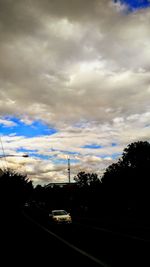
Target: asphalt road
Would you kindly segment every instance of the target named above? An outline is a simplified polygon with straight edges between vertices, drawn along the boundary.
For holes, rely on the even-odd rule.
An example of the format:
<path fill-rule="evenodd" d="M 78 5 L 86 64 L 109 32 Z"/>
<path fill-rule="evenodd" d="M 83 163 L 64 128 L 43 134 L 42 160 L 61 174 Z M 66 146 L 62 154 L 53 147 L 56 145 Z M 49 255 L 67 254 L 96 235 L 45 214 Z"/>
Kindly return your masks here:
<path fill-rule="evenodd" d="M 1 260 L 4 263 L 0 266 L 12 266 L 23 266 L 28 264 L 28 266 L 61 266 L 59 265 L 68 266 L 89 267 L 104 266 L 119 267 L 150 266 L 150 259 L 149 255 L 150 247 L 150 242 L 140 240 L 128 237 L 127 232 L 127 228 L 123 235 L 117 235 L 109 225 L 109 231 L 103 231 L 102 225 L 93 224 L 89 227 L 85 220 L 84 224 L 76 223 L 71 226 L 52 227 L 45 220 L 37 220 L 36 216 L 31 220 L 24 216 L 15 216 L 13 215 L 5 219 L 0 229 L 1 245 Z M 69 246 L 60 240 L 57 239 L 57 236 L 81 249 L 81 253 Z M 146 238 L 150 231 L 148 226 L 143 232 Z M 94 255 L 95 259 L 100 259 L 97 263 L 91 259 L 90 255 Z M 136 228 L 136 234 L 138 234 L 140 228 Z M 83 255 L 83 251 L 87 251 L 87 254 Z M 34 220 L 40 222 L 35 224 Z"/>
<path fill-rule="evenodd" d="M 74 250 L 62 242 L 61 242 L 54 236 L 53 236 L 47 231 L 23 216 L 18 216 L 5 220 L 1 227 L 0 235 L 1 237 L 1 249 L 0 258 L 2 263 L 1 266 L 39 266 L 43 267 L 52 266 L 72 266 L 91 267 L 102 266 L 93 262 L 93 261 Z"/>

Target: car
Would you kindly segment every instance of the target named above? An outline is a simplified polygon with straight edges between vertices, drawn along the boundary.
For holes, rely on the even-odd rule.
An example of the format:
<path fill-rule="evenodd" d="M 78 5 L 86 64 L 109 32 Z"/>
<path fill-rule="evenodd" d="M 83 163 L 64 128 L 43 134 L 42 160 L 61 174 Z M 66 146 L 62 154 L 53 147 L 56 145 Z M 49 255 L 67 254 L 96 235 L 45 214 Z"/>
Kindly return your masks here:
<path fill-rule="evenodd" d="M 60 209 L 58 210 L 52 210 L 50 214 L 49 215 L 51 222 L 55 224 L 70 224 L 72 223 L 72 219 L 70 213 L 69 214 L 66 210 Z"/>

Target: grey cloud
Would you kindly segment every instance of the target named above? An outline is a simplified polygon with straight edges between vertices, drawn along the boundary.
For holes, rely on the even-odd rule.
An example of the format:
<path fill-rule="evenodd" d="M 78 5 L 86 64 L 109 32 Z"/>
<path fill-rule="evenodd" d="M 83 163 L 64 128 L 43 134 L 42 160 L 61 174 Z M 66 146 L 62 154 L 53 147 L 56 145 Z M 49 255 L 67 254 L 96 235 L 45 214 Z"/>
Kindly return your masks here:
<path fill-rule="evenodd" d="M 12 40 L 16 35 L 30 35 L 35 34 L 41 30 L 42 22 L 44 18 L 66 18 L 72 21 L 89 20 L 89 18 L 93 19 L 96 15 L 96 18 L 99 14 L 98 9 L 101 12 L 105 13 L 104 6 L 108 7 L 108 3 L 111 1 L 105 0 L 100 1 L 96 0 L 91 1 L 89 0 L 64 0 L 62 1 L 58 0 L 52 1 L 54 0 L 25 0 L 27 1 L 19 0 L 0 0 L 0 28 L 4 35 L 3 35 L 8 41 L 11 36 Z"/>
<path fill-rule="evenodd" d="M 115 11 L 110 4 L 110 1 L 52 1 L 32 1 L 28 2 L 16 1 L 14 5 L 12 1 L 2 1 L 2 6 L 3 14 L 7 13 L 2 19 L 2 23 L 7 27 L 7 16 L 14 21 L 14 28 L 8 27 L 11 33 L 15 34 L 16 27 L 16 37 L 12 40 L 1 45 L 0 83 L 1 87 L 2 100 L 5 105 L 1 106 L 0 113 L 20 113 L 19 105 L 22 106 L 22 114 L 28 113 L 33 117 L 39 117 L 47 121 L 77 121 L 81 119 L 99 120 L 112 119 L 112 116 L 117 116 L 118 111 L 130 113 L 136 112 L 136 103 L 140 98 L 141 102 L 141 112 L 147 104 L 147 88 L 149 81 L 147 70 L 149 62 L 148 46 L 149 40 L 149 12 L 145 11 L 132 15 L 121 15 Z M 59 22 L 56 33 L 51 25 L 55 26 L 63 17 L 70 23 L 67 27 L 72 27 L 71 34 L 67 39 L 63 38 L 65 27 L 61 33 L 58 27 L 62 27 Z M 84 72 L 80 72 L 80 67 L 82 63 L 87 65 L 93 64 L 93 60 L 97 60 L 100 66 Z M 26 13 L 29 13 L 31 18 L 35 19 L 35 14 L 40 14 L 37 20 L 40 25 L 32 23 L 29 27 Z M 120 71 L 125 74 L 128 68 L 134 71 L 132 75 L 115 81 L 117 77 L 121 76 Z M 22 24 L 16 23 L 18 16 L 24 19 L 28 26 L 23 29 Z M 33 35 L 27 34 L 26 29 L 35 29 Z M 143 68 L 144 71 L 142 75 L 137 73 L 137 68 Z M 110 106 L 115 113 L 104 113 Z M 71 83 L 69 81 L 74 73 L 76 76 L 75 80 Z M 24 34 L 17 36 L 17 28 Z M 74 37 L 74 29 L 77 29 L 76 35 L 78 40 Z M 131 105 L 132 100 L 135 100 L 135 105 Z M 13 27 L 13 22 L 8 21 Z M 11 35 L 6 30 L 6 34 Z M 95 18 L 93 21 L 91 17 Z"/>
<path fill-rule="evenodd" d="M 40 17 L 38 13 L 38 9 L 36 9 L 36 5 L 35 5 L 34 1 L 26 0 L 27 1 L 18 0 L 12 1 L 14 0 L 0 0 L 0 29 L 2 34 L 1 37 L 1 42 L 4 39 L 9 42 L 12 40 L 14 40 L 17 35 L 31 35 L 36 32 L 36 29 L 40 28 Z"/>
<path fill-rule="evenodd" d="M 106 147 L 98 153 L 105 153 L 110 156 L 114 152 L 120 152 L 125 145 L 134 140 L 149 138 L 149 131 L 148 122 L 149 118 L 150 72 L 150 55 L 149 51 L 150 43 L 150 29 L 149 25 L 150 9 L 145 9 L 131 13 L 126 13 L 124 7 L 115 4 L 110 0 L 32 0 L 22 1 L 0 0 L 0 115 L 14 115 L 24 120 L 31 121 L 35 119 L 40 119 L 51 125 L 55 125 L 61 133 L 54 135 L 50 140 L 57 150 L 58 156 L 62 150 L 69 150 L 85 155 L 82 146 L 88 143 L 101 143 Z M 12 145 L 14 150 L 19 146 L 34 149 L 39 140 L 38 154 L 44 150 L 48 153 L 46 149 L 48 138 L 38 140 L 33 138 L 30 143 L 23 138 L 6 144 L 8 152 Z M 47 180 L 46 175 L 51 179 L 52 172 L 48 174 L 48 168 L 42 178 Z M 117 148 L 111 148 L 111 140 L 119 144 Z M 36 174 L 33 160 L 30 172 Z M 95 152 L 87 151 L 93 156 Z M 108 161 L 103 161 L 105 166 Z"/>

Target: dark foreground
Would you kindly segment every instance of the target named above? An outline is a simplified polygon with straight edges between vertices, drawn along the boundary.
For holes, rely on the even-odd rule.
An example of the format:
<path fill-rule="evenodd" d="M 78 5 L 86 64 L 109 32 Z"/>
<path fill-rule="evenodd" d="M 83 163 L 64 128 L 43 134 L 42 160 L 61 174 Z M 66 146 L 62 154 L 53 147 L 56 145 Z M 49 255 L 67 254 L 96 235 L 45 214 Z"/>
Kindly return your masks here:
<path fill-rule="evenodd" d="M 43 267 L 48 266 L 83 266 L 90 267 L 101 266 L 94 263 L 85 257 L 79 254 L 64 244 L 60 242 L 55 238 L 39 227 L 23 215 L 11 215 L 11 217 L 3 219 L 1 222 L 0 237 L 1 235 L 1 251 L 0 256 L 1 262 L 1 266 L 39 266 Z"/>
<path fill-rule="evenodd" d="M 112 222 L 106 221 L 100 223 L 96 222 L 90 227 L 86 227 L 90 222 L 79 220 L 79 223 L 75 223 L 69 228 L 62 227 L 55 229 L 51 228 L 47 222 L 47 220 L 43 220 L 37 216 L 33 216 L 33 220 L 39 221 L 40 224 L 51 231 L 53 231 L 65 239 L 93 255 L 98 258 L 101 259 L 104 264 L 101 265 L 94 262 L 66 245 L 40 227 L 31 220 L 23 212 L 20 215 L 11 213 L 7 216 L 3 216 L 1 220 L 0 235 L 1 239 L 1 249 L 0 258 L 2 263 L 1 266 L 39 266 L 43 267 L 52 266 L 67 266 L 71 267 L 75 266 L 82 267 L 110 266 L 114 267 L 143 266 L 150 266 L 150 242 L 146 242 L 150 239 L 150 229 L 148 221 L 145 226 L 141 228 L 141 225 L 130 224 L 130 228 L 125 221 L 122 230 L 120 222 L 112 226 Z M 140 237 L 141 239 L 128 238 L 129 233 L 132 235 Z M 121 231 L 122 235 L 115 234 L 115 231 Z M 108 231 L 102 230 L 106 228 L 110 230 Z"/>

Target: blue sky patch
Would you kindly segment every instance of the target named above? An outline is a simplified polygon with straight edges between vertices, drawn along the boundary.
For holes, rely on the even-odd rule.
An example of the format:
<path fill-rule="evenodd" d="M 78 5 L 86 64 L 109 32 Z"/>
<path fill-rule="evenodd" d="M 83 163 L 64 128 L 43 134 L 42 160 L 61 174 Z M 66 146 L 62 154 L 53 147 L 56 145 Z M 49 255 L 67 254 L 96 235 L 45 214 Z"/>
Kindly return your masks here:
<path fill-rule="evenodd" d="M 18 136 L 24 136 L 29 138 L 34 137 L 46 135 L 51 135 L 56 133 L 57 131 L 56 129 L 52 127 L 48 127 L 47 125 L 40 121 L 35 121 L 31 124 L 30 125 L 26 124 L 20 120 L 14 117 L 8 118 L 5 117 L 4 119 L 10 121 L 14 122 L 16 124 L 13 126 L 7 127 L 3 124 L 1 122 L 0 127 L 0 131 L 1 135 L 10 135 L 14 133 Z"/>
<path fill-rule="evenodd" d="M 100 155 L 102 156 L 100 157 L 104 159 L 108 157 L 109 158 L 110 157 L 114 160 L 119 158 L 122 157 L 122 153 L 114 153 L 110 155 L 106 154 Z"/>
<path fill-rule="evenodd" d="M 67 159 L 64 159 L 56 158 L 52 161 L 56 164 L 63 164 L 67 166 L 68 166 L 68 162 Z"/>
<path fill-rule="evenodd" d="M 112 147 L 116 147 L 117 145 L 117 143 L 112 143 L 111 145 Z"/>
<path fill-rule="evenodd" d="M 94 149 L 99 149 L 103 147 L 103 146 L 95 144 L 88 144 L 90 145 L 86 145 L 81 148 L 85 148 Z"/>
<path fill-rule="evenodd" d="M 111 155 L 112 159 L 117 159 L 122 156 L 122 153 L 114 153 Z"/>
<path fill-rule="evenodd" d="M 50 155 L 45 155 L 32 153 L 31 152 L 30 156 L 36 158 L 43 160 L 50 160 L 55 158 L 54 154 L 53 157 L 49 156 Z"/>
<path fill-rule="evenodd" d="M 146 8 L 150 7 L 150 0 L 114 0 L 115 3 L 120 2 L 120 3 L 128 5 L 129 9 L 132 10 L 137 9 Z"/>
<path fill-rule="evenodd" d="M 21 148 L 17 149 L 17 152 L 28 153 L 26 152 L 36 153 L 37 151 L 35 148 L 34 150 L 28 149 Z"/>

